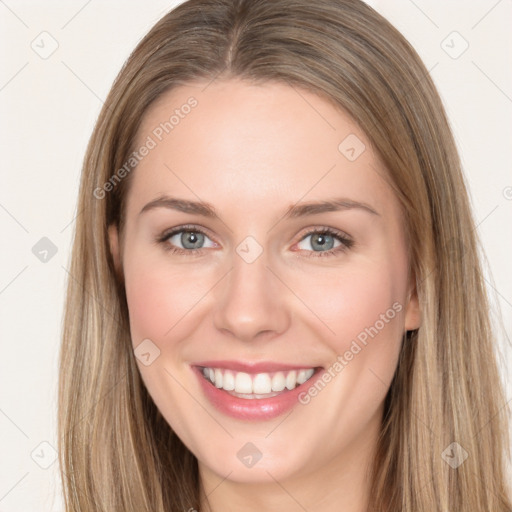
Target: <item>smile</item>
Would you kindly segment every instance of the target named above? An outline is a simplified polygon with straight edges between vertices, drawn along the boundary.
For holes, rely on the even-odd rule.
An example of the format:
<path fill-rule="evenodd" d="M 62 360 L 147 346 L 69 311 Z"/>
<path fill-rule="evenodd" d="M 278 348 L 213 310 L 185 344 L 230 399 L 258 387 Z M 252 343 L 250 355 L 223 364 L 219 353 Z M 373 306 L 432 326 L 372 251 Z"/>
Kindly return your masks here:
<path fill-rule="evenodd" d="M 238 420 L 255 421 L 261 421 L 270 420 L 284 414 L 297 405 L 299 394 L 312 384 L 325 371 L 323 367 L 305 367 L 285 365 L 274 363 L 246 364 L 235 362 L 213 362 L 190 365 L 193 372 L 197 377 L 204 396 L 211 405 L 220 412 Z"/>
<path fill-rule="evenodd" d="M 254 398 L 268 398 L 276 395 L 285 390 L 292 390 L 305 382 L 311 378 L 315 372 L 315 368 L 309 368 L 305 369 L 252 374 L 220 368 L 202 367 L 203 376 L 217 388 L 230 392 L 231 395 L 249 399 Z"/>

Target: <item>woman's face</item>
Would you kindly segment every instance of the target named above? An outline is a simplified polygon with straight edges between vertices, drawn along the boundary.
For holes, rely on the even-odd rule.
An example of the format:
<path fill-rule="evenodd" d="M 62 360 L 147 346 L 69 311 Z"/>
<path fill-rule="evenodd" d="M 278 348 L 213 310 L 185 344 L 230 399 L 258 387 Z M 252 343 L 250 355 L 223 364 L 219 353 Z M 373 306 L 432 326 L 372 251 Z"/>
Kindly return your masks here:
<path fill-rule="evenodd" d="M 110 229 L 112 252 L 124 275 L 133 347 L 144 383 L 163 417 L 198 459 L 202 473 L 241 482 L 282 481 L 335 467 L 353 467 L 367 461 L 379 431 L 383 402 L 395 371 L 404 331 L 419 327 L 420 316 L 408 264 L 405 236 L 398 202 L 386 180 L 386 171 L 356 122 L 313 93 L 282 84 L 251 85 L 238 79 L 182 86 L 163 95 L 144 117 L 138 136 L 138 165 L 133 174 L 126 205 L 126 224 L 120 240 L 114 228 Z"/>

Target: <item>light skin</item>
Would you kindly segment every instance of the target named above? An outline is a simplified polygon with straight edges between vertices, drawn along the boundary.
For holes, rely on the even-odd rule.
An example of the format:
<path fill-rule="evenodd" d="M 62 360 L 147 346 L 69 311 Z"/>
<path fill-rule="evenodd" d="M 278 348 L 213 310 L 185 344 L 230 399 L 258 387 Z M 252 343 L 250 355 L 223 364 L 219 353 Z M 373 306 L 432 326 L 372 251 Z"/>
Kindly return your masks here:
<path fill-rule="evenodd" d="M 194 96 L 199 103 L 144 158 L 133 173 L 126 204 L 126 223 L 121 238 L 114 226 L 109 231 L 112 254 L 125 282 L 133 348 L 148 338 L 161 352 L 149 367 L 137 362 L 146 387 L 163 416 L 199 461 L 200 476 L 210 503 L 202 497 L 201 510 L 223 511 L 254 510 L 364 512 L 369 491 L 367 472 L 372 462 L 383 411 L 383 402 L 395 371 L 404 331 L 419 328 L 421 318 L 413 279 L 408 272 L 407 244 L 399 203 L 386 180 L 387 173 L 364 133 L 348 115 L 310 92 L 279 83 L 256 85 L 236 79 L 184 85 L 165 93 L 146 113 L 137 137 L 141 145 L 170 114 Z M 190 365 L 201 360 L 267 361 L 328 368 L 347 351 L 360 333 L 377 322 L 397 302 L 402 308 L 307 405 L 297 404 L 291 412 L 268 421 L 247 421 L 229 417 L 218 411 L 204 396 Z M 212 204 L 220 218 L 213 218 L 156 206 L 140 213 L 145 205 L 164 195 Z M 355 207 L 291 218 L 285 216 L 289 206 L 341 198 L 367 204 L 374 212 Z M 177 235 L 163 242 L 154 241 L 171 228 L 192 224 L 206 233 L 199 254 L 193 255 L 192 242 Z M 337 148 L 349 134 L 355 134 L 367 148 L 352 162 Z M 312 230 L 330 228 L 353 241 L 351 246 L 322 257 L 320 253 L 343 246 L 337 237 L 324 239 L 324 249 Z M 235 250 L 250 235 L 263 250 L 256 260 L 248 264 Z M 249 469 L 236 457 L 239 450 L 249 441 L 261 451 L 263 457 Z M 188 252 L 180 255 L 164 249 L 174 246 Z"/>

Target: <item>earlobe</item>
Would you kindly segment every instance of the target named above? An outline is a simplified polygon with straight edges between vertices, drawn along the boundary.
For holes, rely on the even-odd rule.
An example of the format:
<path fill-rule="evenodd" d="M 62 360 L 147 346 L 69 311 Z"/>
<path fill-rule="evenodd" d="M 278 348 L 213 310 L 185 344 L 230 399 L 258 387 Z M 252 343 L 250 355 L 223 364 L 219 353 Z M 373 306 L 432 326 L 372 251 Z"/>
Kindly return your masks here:
<path fill-rule="evenodd" d="M 408 331 L 411 330 L 415 330 L 419 328 L 421 324 L 421 311 L 419 306 L 419 302 L 417 294 L 416 287 L 413 285 L 412 289 L 409 294 L 407 303 L 406 305 L 404 330 Z"/>
<path fill-rule="evenodd" d="M 116 225 L 113 224 L 108 227 L 108 233 L 110 252 L 112 256 L 116 273 L 118 277 L 122 280 L 123 278 L 122 268 L 120 254 L 119 241 L 119 237 L 118 230 Z"/>

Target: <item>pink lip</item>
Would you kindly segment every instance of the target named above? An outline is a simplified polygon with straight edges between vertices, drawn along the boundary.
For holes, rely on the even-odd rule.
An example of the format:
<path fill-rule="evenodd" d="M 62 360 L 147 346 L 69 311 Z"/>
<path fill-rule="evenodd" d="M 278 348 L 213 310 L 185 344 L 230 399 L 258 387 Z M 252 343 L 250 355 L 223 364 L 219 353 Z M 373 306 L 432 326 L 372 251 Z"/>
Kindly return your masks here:
<path fill-rule="evenodd" d="M 306 364 L 301 366 L 297 365 L 291 365 L 272 362 L 262 362 L 254 363 L 250 362 L 246 363 L 239 361 L 219 360 L 215 361 L 211 360 L 209 361 L 205 361 L 194 363 L 194 366 L 213 368 L 221 368 L 241 372 L 245 372 L 250 374 L 265 373 L 313 368 L 316 367 Z"/>
<path fill-rule="evenodd" d="M 298 395 L 312 385 L 313 379 L 318 378 L 323 369 L 317 367 L 314 375 L 306 382 L 292 390 L 285 391 L 278 395 L 270 398 L 260 399 L 246 399 L 233 396 L 227 392 L 214 386 L 211 382 L 204 378 L 201 366 L 215 367 L 220 367 L 227 368 L 218 361 L 214 365 L 210 366 L 212 362 L 207 363 L 201 363 L 200 366 L 191 366 L 199 381 L 201 387 L 208 400 L 221 412 L 229 416 L 240 420 L 257 421 L 271 420 L 283 414 L 293 408 L 298 402 Z M 283 369 L 289 369 L 306 368 L 308 367 L 285 367 L 282 365 L 266 365 L 265 368 L 278 368 L 275 371 Z M 253 370 L 247 372 L 252 374 L 257 366 L 259 371 L 260 365 L 242 365 L 237 368 L 242 367 L 246 369 L 250 366 Z"/>

